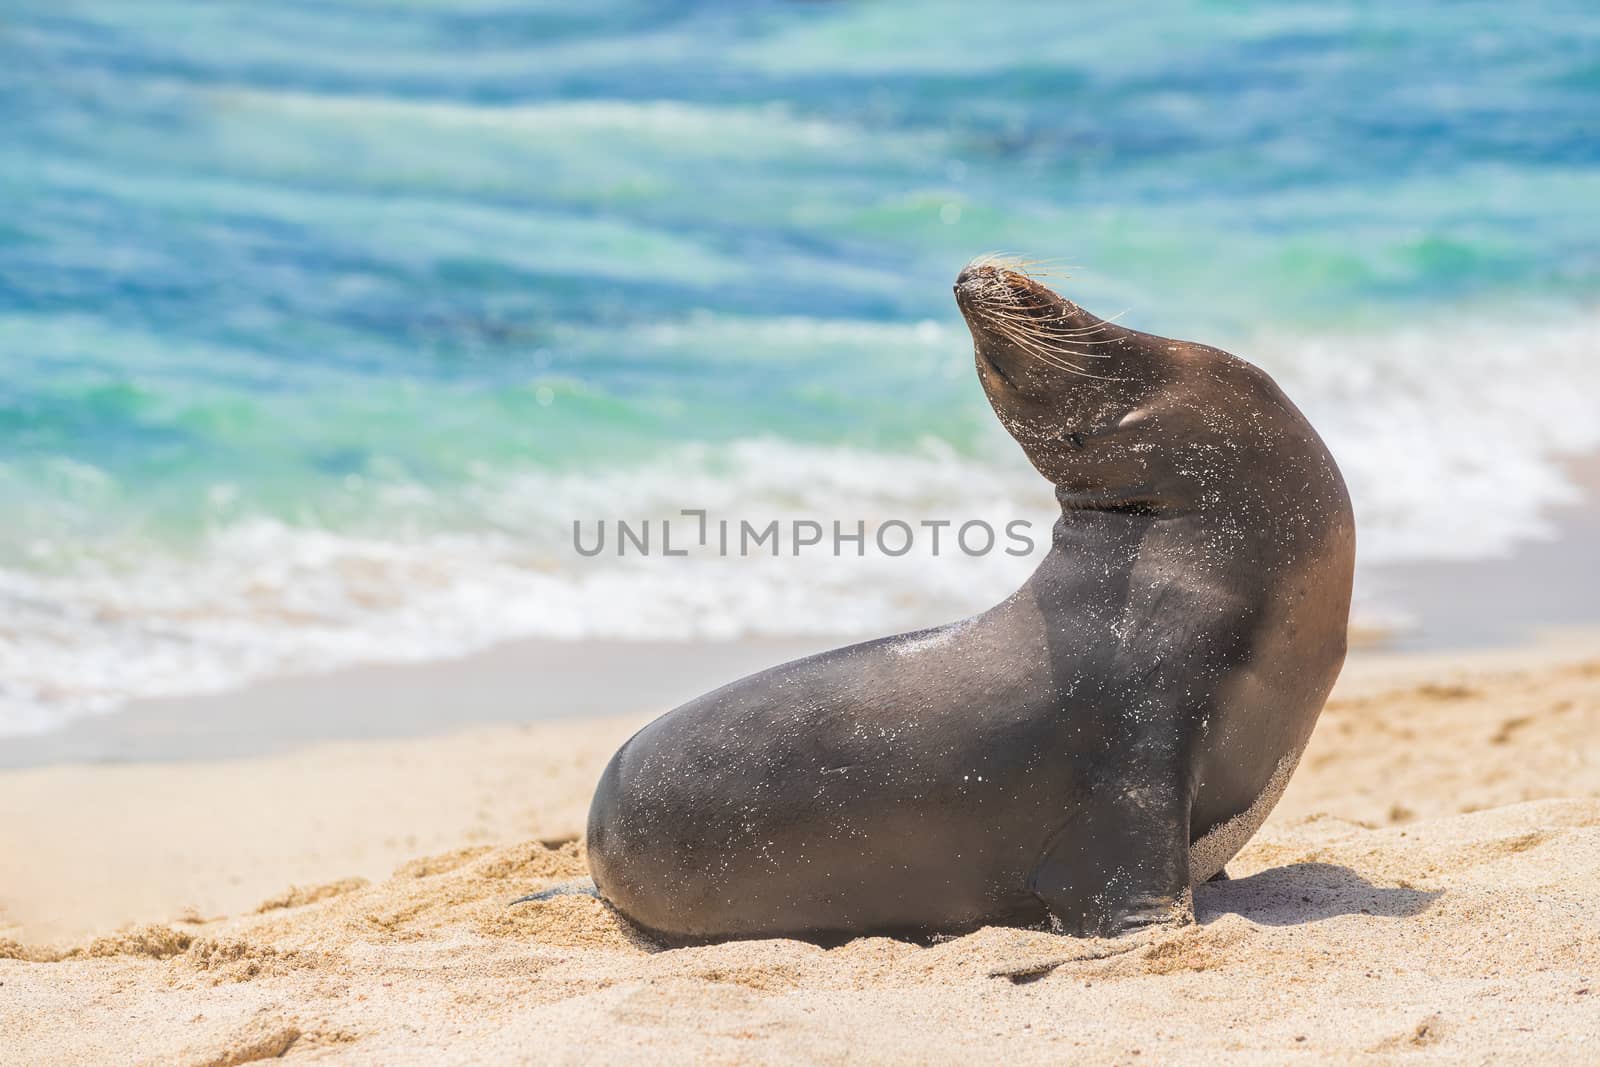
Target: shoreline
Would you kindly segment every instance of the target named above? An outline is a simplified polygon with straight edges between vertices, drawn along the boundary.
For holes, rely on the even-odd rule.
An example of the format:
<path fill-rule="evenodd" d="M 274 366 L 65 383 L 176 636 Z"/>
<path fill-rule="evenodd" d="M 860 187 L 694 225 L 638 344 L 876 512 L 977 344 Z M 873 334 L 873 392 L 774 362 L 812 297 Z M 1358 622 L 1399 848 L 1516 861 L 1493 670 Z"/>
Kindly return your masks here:
<path fill-rule="evenodd" d="M 739 676 L 837 645 L 832 638 L 768 639 L 729 642 L 565 641 L 538 639 L 510 642 L 459 659 L 347 667 L 324 673 L 270 679 L 225 692 L 137 701 L 105 715 L 76 719 L 51 732 L 0 739 L 0 772 L 50 765 L 193 762 L 273 755 L 314 743 L 434 737 L 477 727 L 584 719 L 638 709 L 660 713 Z"/>
<path fill-rule="evenodd" d="M 1384 635 L 1379 647 L 1399 652 L 1464 652 L 1524 643 L 1544 629 L 1600 627 L 1600 470 L 1600 455 L 1570 457 L 1562 466 L 1578 498 L 1545 516 L 1549 536 L 1527 540 L 1505 555 L 1473 560 L 1432 560 L 1370 566 L 1360 577 L 1363 593 L 1407 614 L 1411 625 Z"/>
<path fill-rule="evenodd" d="M 420 737 L 503 723 L 527 723 L 647 710 L 657 714 L 748 673 L 864 638 L 819 635 L 715 641 L 517 639 L 454 659 L 353 665 L 322 673 L 271 678 L 220 692 L 138 700 L 105 714 L 75 719 L 52 731 L 0 738 L 0 771 L 48 765 L 195 761 L 266 755 L 326 741 Z M 1581 498 L 1549 515 L 1550 537 L 1526 541 L 1511 555 L 1487 559 L 1373 565 L 1363 570 L 1360 585 L 1370 604 L 1405 614 L 1407 625 L 1373 631 L 1356 618 L 1351 634 L 1352 657 L 1472 655 L 1497 649 L 1536 647 L 1548 631 L 1600 630 L 1600 456 L 1566 464 Z"/>

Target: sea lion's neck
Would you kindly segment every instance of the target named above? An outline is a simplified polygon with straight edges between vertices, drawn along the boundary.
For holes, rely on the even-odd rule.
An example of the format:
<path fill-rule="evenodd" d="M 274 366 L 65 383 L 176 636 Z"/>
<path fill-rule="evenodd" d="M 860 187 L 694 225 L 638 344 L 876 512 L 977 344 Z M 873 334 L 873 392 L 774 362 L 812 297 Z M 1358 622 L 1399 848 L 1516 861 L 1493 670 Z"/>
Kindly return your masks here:
<path fill-rule="evenodd" d="M 1203 531 L 1198 528 L 1199 513 L 1163 499 L 1159 494 L 1131 487 L 1093 491 L 1056 491 L 1061 504 L 1061 517 L 1053 525 L 1049 546 L 1030 582 L 1051 585 L 1063 580 L 1080 587 L 1088 576 L 1108 577 L 1125 573 L 1153 537 L 1168 546 L 1203 537 Z"/>
<path fill-rule="evenodd" d="M 1145 485 L 1095 489 L 1056 486 L 1055 496 L 1062 510 L 1062 522 L 1071 522 L 1090 513 L 1116 513 L 1132 515 L 1157 516 L 1167 511 L 1170 505 L 1153 487 Z"/>
<path fill-rule="evenodd" d="M 1125 608 L 1134 571 L 1154 528 L 1163 521 L 1156 515 L 1134 511 L 1078 508 L 1063 511 L 1062 517 L 1054 524 L 1048 549 L 1017 594 L 999 606 L 1000 617 L 1006 618 L 1011 604 L 1018 600 L 1042 617 L 1047 630 L 1063 625 L 1074 632 L 1087 625 L 1091 631 L 1100 624 L 1109 625 Z"/>

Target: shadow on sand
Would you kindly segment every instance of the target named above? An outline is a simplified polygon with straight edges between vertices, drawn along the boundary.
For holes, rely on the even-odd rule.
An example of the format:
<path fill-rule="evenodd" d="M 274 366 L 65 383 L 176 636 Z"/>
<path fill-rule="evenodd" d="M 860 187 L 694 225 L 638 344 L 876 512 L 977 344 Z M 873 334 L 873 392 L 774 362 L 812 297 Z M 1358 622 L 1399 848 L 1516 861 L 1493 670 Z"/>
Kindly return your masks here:
<path fill-rule="evenodd" d="M 1323 863 L 1298 863 L 1263 871 L 1248 877 L 1206 884 L 1196 889 L 1195 902 L 1197 920 L 1204 924 L 1224 914 L 1235 914 L 1261 925 L 1286 926 L 1314 922 L 1342 915 L 1363 914 L 1394 918 L 1412 917 L 1426 910 L 1442 892 L 1374 885 L 1346 867 Z"/>

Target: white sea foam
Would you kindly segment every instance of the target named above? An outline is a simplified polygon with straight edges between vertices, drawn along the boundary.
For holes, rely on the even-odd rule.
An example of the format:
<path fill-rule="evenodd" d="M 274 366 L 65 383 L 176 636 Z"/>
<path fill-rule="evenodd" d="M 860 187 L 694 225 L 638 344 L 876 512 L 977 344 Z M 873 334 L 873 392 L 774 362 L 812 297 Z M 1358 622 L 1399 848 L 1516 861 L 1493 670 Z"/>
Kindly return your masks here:
<path fill-rule="evenodd" d="M 660 551 L 660 520 L 675 517 L 674 543 L 684 545 L 698 527 L 680 508 L 706 508 L 710 518 L 789 526 L 794 520 L 865 522 L 869 531 L 884 519 L 984 519 L 1000 531 L 1015 517 L 1032 517 L 1039 545 L 1048 537 L 1050 498 L 1047 488 L 1018 465 L 1000 470 L 934 446 L 902 458 L 750 440 L 718 452 L 691 446 L 644 468 L 590 478 L 531 476 L 497 487 L 487 504 L 498 531 L 405 537 L 352 536 L 255 519 L 219 529 L 196 558 L 153 558 L 135 571 L 84 565 L 67 577 L 0 571 L 0 598 L 8 624 L 0 636 L 0 732 L 43 730 L 73 716 L 105 710 L 134 697 L 215 689 L 265 675 L 316 670 L 353 662 L 443 658 L 521 635 L 554 637 L 729 638 L 750 634 L 863 633 L 952 617 L 1003 595 L 1029 571 L 1029 561 L 1002 553 L 967 558 L 945 537 L 938 558 L 921 545 L 904 558 L 839 556 L 819 548 L 795 557 L 786 533 L 783 554 L 722 558 L 706 550 L 687 558 L 616 556 L 615 520 L 656 523 L 651 546 Z M 572 522 L 583 521 L 586 545 L 601 518 L 612 528 L 606 554 L 586 560 L 572 548 Z"/>
<path fill-rule="evenodd" d="M 452 532 L 334 531 L 248 517 L 217 528 L 197 551 L 155 551 L 136 562 L 83 558 L 66 567 L 0 570 L 0 734 L 38 731 L 145 696 L 220 689 L 259 677 L 355 663 L 448 657 L 516 637 L 733 638 L 746 635 L 882 633 L 956 618 L 999 600 L 1026 576 L 1046 542 L 1054 508 L 1049 490 L 998 431 L 984 456 L 962 456 L 933 440 L 906 454 L 887 454 L 762 439 L 721 446 L 686 445 L 643 466 L 584 475 L 524 474 L 462 488 L 486 527 Z M 1548 508 L 1574 497 L 1558 457 L 1600 446 L 1600 318 L 1500 327 L 1466 324 L 1379 335 L 1254 338 L 1238 350 L 1268 367 L 1319 428 L 1340 461 L 1356 502 L 1363 563 L 1498 553 L 1544 532 Z M 697 547 L 687 559 L 660 556 L 660 520 L 674 518 L 674 546 L 686 545 L 698 531 L 684 508 L 704 508 L 711 520 L 766 522 L 866 523 L 867 554 L 835 556 L 824 548 L 725 558 Z M 1030 522 L 1035 556 L 962 554 L 946 529 L 938 557 L 919 522 L 983 520 L 1002 533 L 1013 519 Z M 651 557 L 616 556 L 615 520 L 654 520 Z M 889 558 L 873 547 L 873 530 L 894 518 L 918 528 L 912 552 Z M 572 522 L 581 520 L 587 545 L 599 518 L 613 524 L 605 553 L 586 559 L 572 548 Z M 426 504 L 428 490 L 414 488 L 406 507 Z"/>
<path fill-rule="evenodd" d="M 1557 457 L 1600 449 L 1600 316 L 1591 314 L 1543 320 L 1533 316 L 1481 321 L 1431 322 L 1377 335 L 1259 338 L 1246 353 L 1268 369 L 1316 426 L 1341 464 L 1356 508 L 1364 563 L 1432 559 L 1465 559 L 1505 553 L 1522 540 L 1550 535 L 1549 509 L 1580 499 Z"/>

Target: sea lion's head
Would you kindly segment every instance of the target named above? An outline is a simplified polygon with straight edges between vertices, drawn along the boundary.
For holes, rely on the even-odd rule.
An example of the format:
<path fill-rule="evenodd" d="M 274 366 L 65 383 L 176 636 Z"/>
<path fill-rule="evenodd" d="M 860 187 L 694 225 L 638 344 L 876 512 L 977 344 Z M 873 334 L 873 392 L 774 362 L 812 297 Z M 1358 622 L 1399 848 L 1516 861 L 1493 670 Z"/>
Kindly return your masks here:
<path fill-rule="evenodd" d="M 977 374 L 996 415 L 1036 468 L 1061 489 L 1097 495 L 1110 487 L 1140 487 L 1140 497 L 1152 491 L 1150 471 L 1126 468 L 1150 466 L 1137 460 L 1140 449 L 1131 448 L 1148 416 L 1146 407 L 1171 375 L 1165 359 L 1150 350 L 1145 337 L 1085 311 L 1032 276 L 1021 263 L 984 257 L 969 263 L 957 276 L 954 295 L 972 333 Z"/>
<path fill-rule="evenodd" d="M 1264 373 L 1244 361 L 1213 347 L 1137 332 L 1091 314 L 1030 275 L 1024 264 L 984 257 L 967 264 L 956 279 L 955 295 L 973 336 L 977 373 L 994 411 L 1032 463 L 1056 488 L 1062 506 L 1151 513 L 1240 503 L 1241 473 L 1248 464 L 1252 478 L 1270 474 L 1272 466 L 1326 453 L 1307 422 Z"/>

